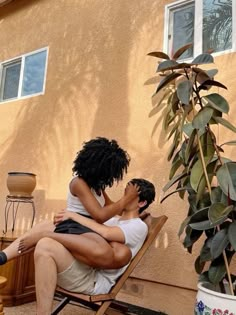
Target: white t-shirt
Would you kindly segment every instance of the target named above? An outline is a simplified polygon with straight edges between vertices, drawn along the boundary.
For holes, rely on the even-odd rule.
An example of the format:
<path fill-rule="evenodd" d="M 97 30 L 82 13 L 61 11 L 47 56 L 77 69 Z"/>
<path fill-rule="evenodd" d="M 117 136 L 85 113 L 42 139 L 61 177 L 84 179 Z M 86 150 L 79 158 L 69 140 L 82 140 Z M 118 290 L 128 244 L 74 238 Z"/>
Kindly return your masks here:
<path fill-rule="evenodd" d="M 142 246 L 146 238 L 148 232 L 148 228 L 146 224 L 139 218 L 135 218 L 128 220 L 120 220 L 120 217 L 114 217 L 104 223 L 109 226 L 118 226 L 123 231 L 125 238 L 125 245 L 127 245 L 131 251 L 132 255 L 132 259 L 134 257 Z M 93 294 L 104 294 L 109 292 L 111 288 L 115 283 L 117 279 L 120 275 L 124 273 L 129 264 L 119 269 L 96 270 L 96 283 Z"/>

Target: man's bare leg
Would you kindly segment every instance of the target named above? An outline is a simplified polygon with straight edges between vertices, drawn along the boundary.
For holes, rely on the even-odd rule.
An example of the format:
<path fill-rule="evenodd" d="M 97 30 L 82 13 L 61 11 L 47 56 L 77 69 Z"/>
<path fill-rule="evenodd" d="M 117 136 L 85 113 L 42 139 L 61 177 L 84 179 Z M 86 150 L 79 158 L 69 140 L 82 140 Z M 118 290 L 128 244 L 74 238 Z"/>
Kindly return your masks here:
<path fill-rule="evenodd" d="M 74 258 L 68 250 L 61 244 L 51 239 L 47 238 L 42 238 L 44 239 L 39 240 L 36 246 L 34 255 L 35 267 L 36 299 L 37 297 L 37 315 L 50 315 L 52 310 L 52 304 L 57 281 L 57 273 L 63 272 L 65 270 L 70 266 L 74 260 Z"/>

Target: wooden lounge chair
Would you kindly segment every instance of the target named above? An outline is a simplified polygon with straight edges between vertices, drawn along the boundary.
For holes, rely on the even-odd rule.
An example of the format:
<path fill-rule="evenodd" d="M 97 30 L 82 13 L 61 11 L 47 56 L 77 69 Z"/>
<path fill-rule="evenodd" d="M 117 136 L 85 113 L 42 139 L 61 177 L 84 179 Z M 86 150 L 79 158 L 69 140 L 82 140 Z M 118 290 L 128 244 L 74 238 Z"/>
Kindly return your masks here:
<path fill-rule="evenodd" d="M 148 214 L 147 214 L 144 220 L 149 226 L 149 230 L 148 235 L 142 247 L 137 254 L 133 259 L 126 270 L 121 276 L 108 294 L 93 295 L 89 295 L 74 293 L 63 289 L 57 286 L 56 293 L 64 297 L 60 303 L 55 308 L 51 315 L 56 315 L 71 301 L 77 302 L 90 308 L 95 311 L 96 311 L 95 315 L 104 315 L 102 314 L 112 315 L 124 313 L 127 309 L 123 305 L 119 303 L 115 300 L 116 296 L 120 290 L 131 273 L 139 262 L 161 230 L 167 219 L 165 215 L 155 218 Z"/>

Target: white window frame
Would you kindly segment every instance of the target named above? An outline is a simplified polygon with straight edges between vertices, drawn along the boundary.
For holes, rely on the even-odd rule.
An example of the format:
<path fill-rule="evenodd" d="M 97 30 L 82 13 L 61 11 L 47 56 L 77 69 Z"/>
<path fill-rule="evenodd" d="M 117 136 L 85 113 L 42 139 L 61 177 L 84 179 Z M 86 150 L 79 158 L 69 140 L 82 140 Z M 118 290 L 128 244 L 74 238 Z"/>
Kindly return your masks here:
<path fill-rule="evenodd" d="M 195 3 L 195 8 L 194 31 L 194 41 L 193 58 L 202 53 L 202 33 L 203 25 L 202 21 L 203 9 L 203 0 L 180 0 L 169 4 L 165 6 L 164 27 L 164 37 L 163 48 L 164 52 L 168 54 L 168 42 L 169 26 L 170 12 L 173 10 L 178 9 L 187 5 Z M 213 56 L 217 56 L 229 53 L 236 51 L 236 1 L 232 0 L 232 48 L 230 49 L 218 52 L 212 53 Z M 192 59 L 191 57 L 187 59 Z"/>
<path fill-rule="evenodd" d="M 42 48 L 22 55 L 0 62 L 0 104 L 4 103 L 9 102 L 20 100 L 45 94 L 46 80 L 48 61 L 49 47 L 44 47 Z M 25 60 L 25 58 L 32 55 L 36 54 L 43 51 L 46 51 L 46 56 L 44 74 L 43 87 L 41 92 L 31 94 L 23 96 L 21 96 L 21 94 L 23 79 Z M 2 99 L 2 95 L 3 91 L 2 90 L 3 70 L 4 66 L 18 60 L 21 60 L 21 67 L 19 79 L 18 93 L 17 97 L 16 97 L 9 99 L 4 100 Z"/>

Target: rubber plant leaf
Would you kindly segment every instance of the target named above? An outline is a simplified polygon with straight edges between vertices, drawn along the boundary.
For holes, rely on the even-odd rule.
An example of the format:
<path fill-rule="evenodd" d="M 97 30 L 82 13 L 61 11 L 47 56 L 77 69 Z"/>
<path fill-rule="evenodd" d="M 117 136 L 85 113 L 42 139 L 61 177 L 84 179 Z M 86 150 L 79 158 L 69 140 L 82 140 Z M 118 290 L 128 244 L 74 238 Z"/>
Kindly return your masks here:
<path fill-rule="evenodd" d="M 229 141 L 224 143 L 219 147 L 222 147 L 223 145 L 227 145 L 232 146 L 236 145 L 236 140 L 232 140 L 234 141 Z"/>
<path fill-rule="evenodd" d="M 219 111 L 224 113 L 228 113 L 229 111 L 229 105 L 225 98 L 217 93 L 212 93 L 212 94 L 205 96 L 204 97 L 205 100 L 207 100 L 209 106 Z"/>
<path fill-rule="evenodd" d="M 146 81 L 145 81 L 144 85 L 149 85 L 156 84 L 160 82 L 160 78 L 157 76 L 155 76 L 151 78 Z"/>
<path fill-rule="evenodd" d="M 218 73 L 218 69 L 209 69 L 211 70 L 206 70 L 206 72 L 210 78 L 212 78 Z"/>
<path fill-rule="evenodd" d="M 235 251 L 236 251 L 236 223 L 234 220 L 234 222 L 230 224 L 228 231 L 228 235 L 230 243 Z"/>
<path fill-rule="evenodd" d="M 192 168 L 190 178 L 190 183 L 193 189 L 197 192 L 198 187 L 200 183 L 201 179 L 203 175 L 203 171 L 202 162 L 200 159 L 196 161 Z M 206 165 L 209 160 L 209 158 L 207 157 L 203 159 Z"/>
<path fill-rule="evenodd" d="M 208 271 L 208 275 L 210 282 L 214 284 L 218 284 L 224 277 L 226 273 L 226 269 L 223 258 L 222 257 L 221 262 L 222 263 L 214 264 L 214 260 L 212 263 Z"/>
<path fill-rule="evenodd" d="M 225 249 L 229 243 L 228 233 L 227 229 L 223 229 L 216 233 L 212 240 L 211 247 L 211 254 L 213 259 L 214 259 L 220 256 Z"/>
<path fill-rule="evenodd" d="M 209 219 L 213 224 L 217 222 L 222 219 L 226 219 L 228 215 L 233 209 L 233 205 L 228 206 L 226 207 L 223 203 L 219 202 L 218 202 L 216 203 L 215 203 L 210 206 L 208 216 L 209 214 Z"/>
<path fill-rule="evenodd" d="M 234 126 L 228 121 L 223 118 L 219 117 L 215 117 L 214 115 L 214 120 L 218 123 L 229 129 L 234 132 L 236 132 L 236 127 Z"/>
<path fill-rule="evenodd" d="M 184 46 L 178 49 L 174 54 L 172 58 L 175 60 L 176 60 L 187 50 L 193 46 L 193 45 L 194 44 L 191 43 L 187 44 Z"/>
<path fill-rule="evenodd" d="M 162 62 L 158 65 L 157 72 L 161 72 L 172 69 L 172 67 L 176 66 L 177 65 L 179 64 L 176 61 L 172 60 L 166 60 Z"/>
<path fill-rule="evenodd" d="M 213 239 L 208 239 L 204 244 L 201 250 L 200 255 L 201 261 L 204 262 L 212 260 L 212 258 L 210 248 L 210 243 L 212 242 L 208 242 Z"/>
<path fill-rule="evenodd" d="M 182 104 L 184 104 L 188 105 L 189 103 L 192 90 L 192 85 L 190 81 L 186 80 L 187 81 L 180 82 L 177 87 L 177 93 L 178 97 Z"/>
<path fill-rule="evenodd" d="M 158 51 L 159 52 L 151 52 L 146 55 L 151 56 L 158 58 L 165 59 L 169 60 L 170 59 L 168 55 L 162 52 Z"/>
<path fill-rule="evenodd" d="M 192 64 L 205 64 L 214 63 L 214 57 L 213 59 L 212 55 L 206 53 L 202 53 L 204 54 L 201 54 L 194 59 L 191 63 Z"/>
<path fill-rule="evenodd" d="M 197 129 L 202 129 L 207 125 L 211 118 L 213 114 L 213 109 L 209 107 L 205 107 L 200 111 L 199 111 L 197 115 L 194 118 L 192 122 L 193 127 Z"/>
<path fill-rule="evenodd" d="M 195 267 L 196 273 L 200 275 L 202 272 L 204 268 L 205 264 L 205 262 L 201 261 L 200 257 L 199 255 L 195 261 L 195 265 L 194 263 Z"/>
<path fill-rule="evenodd" d="M 183 125 L 182 130 L 188 137 L 190 137 L 194 129 L 193 125 L 191 124 L 193 123 L 187 123 Z"/>
<path fill-rule="evenodd" d="M 227 90 L 227 87 L 221 83 L 217 81 L 213 80 L 207 80 L 203 82 L 198 88 L 200 90 L 208 90 L 210 87 L 215 86 L 223 88 Z"/>
<path fill-rule="evenodd" d="M 173 185 L 181 179 L 187 176 L 187 172 L 186 171 L 181 174 L 179 174 L 175 176 L 164 186 L 162 190 L 165 192 Z"/>
<path fill-rule="evenodd" d="M 176 79 L 178 77 L 182 75 L 182 74 L 175 72 L 174 72 L 169 75 L 165 77 L 163 77 L 165 78 L 161 80 L 157 88 L 156 93 L 157 93 L 164 87 L 172 81 Z"/>
<path fill-rule="evenodd" d="M 232 200 L 236 200 L 236 163 L 232 162 L 228 162 L 228 163 L 223 164 L 218 170 L 216 173 L 217 179 L 220 186 L 225 195 L 230 197 Z"/>

